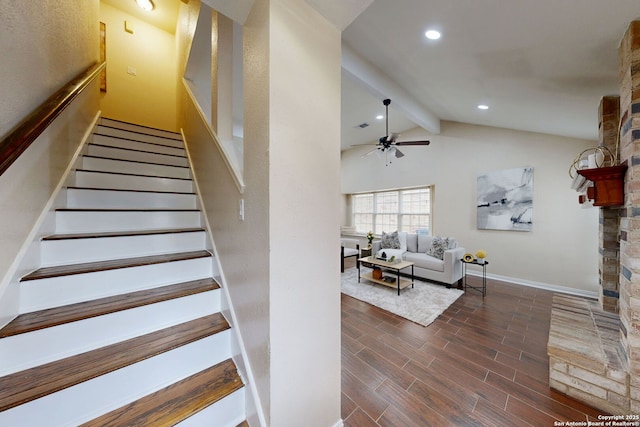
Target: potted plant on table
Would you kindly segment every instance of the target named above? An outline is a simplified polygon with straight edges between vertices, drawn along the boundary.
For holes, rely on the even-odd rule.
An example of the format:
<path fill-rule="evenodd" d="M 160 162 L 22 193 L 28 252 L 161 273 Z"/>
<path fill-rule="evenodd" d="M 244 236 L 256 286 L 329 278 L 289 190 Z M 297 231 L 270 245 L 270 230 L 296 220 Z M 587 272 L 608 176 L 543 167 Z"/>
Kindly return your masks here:
<path fill-rule="evenodd" d="M 372 242 L 374 238 L 375 237 L 373 232 L 371 231 L 370 231 L 367 233 L 368 247 L 366 248 L 371 249 L 372 247 Z"/>

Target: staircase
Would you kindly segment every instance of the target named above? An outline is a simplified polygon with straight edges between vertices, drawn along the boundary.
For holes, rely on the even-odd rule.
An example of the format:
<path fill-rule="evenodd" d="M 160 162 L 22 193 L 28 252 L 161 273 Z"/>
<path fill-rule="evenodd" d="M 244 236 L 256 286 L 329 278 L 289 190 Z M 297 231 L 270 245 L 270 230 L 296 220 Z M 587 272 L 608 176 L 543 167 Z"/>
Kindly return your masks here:
<path fill-rule="evenodd" d="M 55 234 L 40 241 L 41 268 L 23 277 L 20 284 L 20 315 L 0 330 L 0 427 L 89 426 L 248 426 L 245 420 L 245 388 L 231 357 L 231 328 L 221 311 L 223 294 L 216 279 L 217 268 L 207 243 L 181 135 L 102 118 L 74 174 L 74 185 L 66 188 L 66 205 L 55 212 Z"/>

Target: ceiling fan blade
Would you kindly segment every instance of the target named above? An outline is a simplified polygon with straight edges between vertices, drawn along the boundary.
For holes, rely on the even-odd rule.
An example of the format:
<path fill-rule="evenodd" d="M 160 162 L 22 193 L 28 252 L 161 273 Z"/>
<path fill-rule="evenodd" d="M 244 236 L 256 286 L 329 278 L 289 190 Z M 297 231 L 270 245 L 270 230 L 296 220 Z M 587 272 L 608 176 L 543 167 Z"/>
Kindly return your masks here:
<path fill-rule="evenodd" d="M 426 140 L 422 141 L 399 141 L 395 142 L 395 145 L 414 146 L 425 146 L 430 144 L 430 141 Z"/>
<path fill-rule="evenodd" d="M 379 144 L 377 143 L 364 143 L 362 144 L 352 144 L 351 147 L 364 146 L 375 146 Z"/>
<path fill-rule="evenodd" d="M 388 136 L 387 140 L 392 143 L 395 142 L 400 135 L 397 133 L 390 133 L 392 134 Z"/>
<path fill-rule="evenodd" d="M 366 157 L 372 154 L 377 151 L 378 151 L 378 148 L 376 148 L 374 149 L 369 151 L 361 155 L 361 159 L 362 158 Z"/>
<path fill-rule="evenodd" d="M 402 153 L 399 149 L 395 148 L 395 157 L 398 158 L 404 157 L 404 153 Z"/>

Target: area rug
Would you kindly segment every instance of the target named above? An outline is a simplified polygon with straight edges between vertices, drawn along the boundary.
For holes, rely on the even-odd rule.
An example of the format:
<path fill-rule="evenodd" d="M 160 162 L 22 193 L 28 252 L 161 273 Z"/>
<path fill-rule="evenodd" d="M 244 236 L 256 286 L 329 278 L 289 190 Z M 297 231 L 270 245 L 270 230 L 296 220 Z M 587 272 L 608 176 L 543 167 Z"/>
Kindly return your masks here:
<path fill-rule="evenodd" d="M 397 296 L 397 289 L 373 283 L 363 278 L 358 284 L 358 268 L 348 268 L 341 276 L 341 292 L 355 298 L 386 310 L 407 319 L 424 326 L 428 326 L 454 302 L 463 294 L 463 290 L 453 289 L 448 289 L 444 286 L 418 280 L 414 280 L 414 288 L 408 287 L 404 289 Z M 370 269 L 362 267 L 362 274 Z"/>

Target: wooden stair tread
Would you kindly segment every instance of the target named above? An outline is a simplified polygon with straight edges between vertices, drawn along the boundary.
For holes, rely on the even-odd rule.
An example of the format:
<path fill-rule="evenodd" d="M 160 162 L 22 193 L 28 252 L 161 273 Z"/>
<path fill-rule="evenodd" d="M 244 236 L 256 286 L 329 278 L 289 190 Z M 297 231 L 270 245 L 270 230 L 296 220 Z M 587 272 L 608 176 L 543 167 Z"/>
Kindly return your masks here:
<path fill-rule="evenodd" d="M 195 192 L 164 191 L 156 190 L 144 190 L 130 189 L 110 188 L 88 187 L 69 186 L 67 189 L 79 190 L 98 191 L 109 191 L 122 192 L 145 193 L 149 193 L 172 194 L 182 194 L 195 195 Z"/>
<path fill-rule="evenodd" d="M 141 164 L 161 166 L 177 168 L 182 169 L 190 169 L 189 166 L 175 165 L 163 163 L 151 162 L 144 161 L 138 160 L 107 157 L 102 156 L 90 155 L 84 154 L 83 158 L 99 159 L 104 160 L 109 160 L 121 162 Z"/>
<path fill-rule="evenodd" d="M 112 135 L 96 132 L 92 135 L 95 135 L 110 138 L 127 141 L 154 146 L 165 148 L 169 148 L 179 150 L 184 150 L 184 147 L 177 147 L 173 145 L 159 142 L 157 141 L 146 141 L 139 139 L 133 138 L 129 138 L 124 136 Z M 158 138 L 175 142 L 177 141 L 182 142 L 174 139 L 156 135 L 143 134 L 141 135 L 148 136 L 154 138 Z M 129 130 L 125 130 L 125 132 L 131 132 L 138 133 Z M 134 136 L 133 134 L 129 136 Z"/>
<path fill-rule="evenodd" d="M 104 232 L 96 233 L 59 234 L 50 235 L 42 238 L 43 241 L 67 240 L 76 239 L 101 238 L 108 237 L 120 237 L 143 236 L 149 235 L 170 234 L 188 233 L 197 232 L 205 232 L 204 228 L 178 228 L 174 229 L 157 229 L 151 230 L 129 231 Z"/>
<path fill-rule="evenodd" d="M 98 129 L 102 127 L 103 128 L 114 129 L 120 131 L 126 132 L 148 136 L 160 138 L 165 139 L 172 141 L 177 141 L 182 142 L 182 138 L 180 133 L 158 129 L 132 123 L 122 122 L 136 126 L 140 128 L 142 127 L 153 130 L 160 130 L 163 132 L 171 133 L 172 136 L 159 135 L 152 133 L 141 132 L 140 130 L 135 130 L 117 127 L 106 124 L 98 124 Z M 97 134 L 104 135 L 98 132 L 94 132 Z M 107 136 L 113 136 L 111 135 L 105 135 Z"/>
<path fill-rule="evenodd" d="M 0 378 L 0 412 L 97 377 L 179 347 L 229 329 L 229 325 L 222 314 L 217 313 L 184 323 L 87 352 L 11 374 Z"/>
<path fill-rule="evenodd" d="M 219 400 L 240 389 L 244 386 L 235 365 L 230 358 L 216 365 L 113 411 L 81 425 L 82 427 L 137 426 L 172 426 L 189 417 Z"/>
<path fill-rule="evenodd" d="M 189 181 L 193 180 L 190 178 L 172 177 L 160 175 L 152 175 L 146 174 L 128 173 L 122 172 L 106 171 L 91 169 L 76 169 L 76 172 L 93 173 L 103 174 L 110 175 L 115 175 L 136 177 L 147 178 L 160 178 L 166 180 Z"/>
<path fill-rule="evenodd" d="M 117 208 L 113 209 L 103 208 L 58 208 L 54 210 L 57 212 L 200 212 L 200 209 L 180 209 L 158 208 Z"/>
<path fill-rule="evenodd" d="M 220 287 L 213 278 L 208 278 L 171 285 L 117 295 L 28 313 L 21 314 L 0 330 L 0 338 L 16 335 L 68 323 L 147 305 L 217 289 Z"/>
<path fill-rule="evenodd" d="M 188 157 L 185 155 L 173 154 L 163 153 L 152 151 L 138 149 L 122 147 L 98 143 L 93 143 L 93 142 L 89 144 L 90 146 L 103 147 L 112 149 L 128 151 L 133 152 L 138 152 L 142 153 L 158 155 L 172 157 L 182 158 L 186 159 Z"/>
<path fill-rule="evenodd" d="M 175 135 L 178 139 L 182 140 L 182 136 L 180 132 L 170 130 L 162 129 L 156 127 L 143 125 L 137 123 L 129 122 L 125 120 L 115 119 L 110 117 L 102 116 L 102 120 L 108 120 L 112 122 L 122 123 L 126 125 L 136 126 L 139 128 L 154 130 L 158 130 L 162 132 L 166 132 Z M 100 122 L 97 126 L 102 126 L 110 128 L 118 129 L 122 130 L 123 128 L 113 125 L 113 123 L 104 123 Z M 143 133 L 142 131 L 138 133 Z"/>
<path fill-rule="evenodd" d="M 77 274 L 82 274 L 108 270 L 133 267 L 194 259 L 207 257 L 211 257 L 211 252 L 204 250 L 186 252 L 158 255 L 139 257 L 93 262 L 40 268 L 22 278 L 21 281 L 33 280 Z"/>

